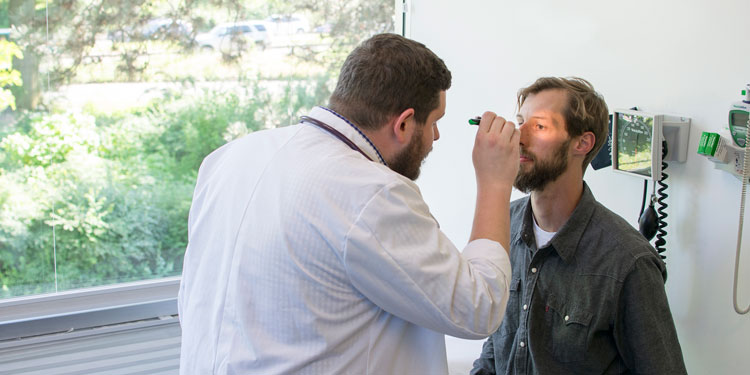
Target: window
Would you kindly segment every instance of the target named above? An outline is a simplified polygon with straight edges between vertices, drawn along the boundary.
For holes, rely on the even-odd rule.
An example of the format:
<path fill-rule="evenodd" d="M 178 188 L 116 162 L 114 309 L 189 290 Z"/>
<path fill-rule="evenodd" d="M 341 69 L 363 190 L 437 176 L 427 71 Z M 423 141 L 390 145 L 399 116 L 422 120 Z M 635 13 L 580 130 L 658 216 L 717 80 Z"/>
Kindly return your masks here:
<path fill-rule="evenodd" d="M 60 3 L 31 0 L 0 0 L 0 31 L 8 30 L 6 43 L 0 39 L 0 137 L 0 299 L 179 276 L 187 237 L 187 217 L 198 167 L 206 155 L 223 144 L 254 131 L 291 124 L 315 105 L 327 102 L 343 58 L 361 40 L 378 32 L 393 32 L 394 1 L 297 0 L 284 2 L 238 2 L 133 1 L 73 0 Z M 223 35 L 233 28 L 249 34 L 237 38 Z M 246 20 L 259 20 L 252 31 Z"/>

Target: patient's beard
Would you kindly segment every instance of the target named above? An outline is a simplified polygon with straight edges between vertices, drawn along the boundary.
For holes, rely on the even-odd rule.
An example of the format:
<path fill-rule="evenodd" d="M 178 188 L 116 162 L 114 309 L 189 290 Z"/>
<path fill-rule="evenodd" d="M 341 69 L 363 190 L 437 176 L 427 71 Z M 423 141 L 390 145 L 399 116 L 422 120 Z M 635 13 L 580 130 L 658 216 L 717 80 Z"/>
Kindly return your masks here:
<path fill-rule="evenodd" d="M 525 156 L 531 159 L 533 163 L 528 171 L 525 171 L 522 164 L 516 177 L 514 184 L 515 188 L 525 193 L 542 190 L 550 183 L 556 180 L 567 168 L 567 151 L 572 139 L 568 139 L 559 146 L 548 160 L 541 160 L 531 153 L 521 149 L 521 155 Z"/>

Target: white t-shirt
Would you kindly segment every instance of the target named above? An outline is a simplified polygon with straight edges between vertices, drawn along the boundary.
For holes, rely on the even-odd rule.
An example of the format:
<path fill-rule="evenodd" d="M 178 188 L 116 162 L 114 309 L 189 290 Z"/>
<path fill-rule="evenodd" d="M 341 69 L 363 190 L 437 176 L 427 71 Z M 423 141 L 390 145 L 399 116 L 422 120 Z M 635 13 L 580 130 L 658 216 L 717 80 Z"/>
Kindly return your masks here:
<path fill-rule="evenodd" d="M 533 220 L 533 227 L 537 246 L 537 250 L 538 249 L 542 248 L 547 245 L 549 241 L 553 238 L 556 232 L 549 232 L 545 231 L 540 227 L 538 225 L 535 218 Z"/>
<path fill-rule="evenodd" d="M 496 241 L 474 240 L 460 252 L 438 227 L 416 184 L 380 163 L 375 148 L 352 126 L 327 109 L 317 107 L 309 115 L 339 130 L 376 162 L 372 162 L 324 130 L 308 123 L 253 133 L 219 148 L 205 159 L 201 166 L 190 212 L 188 241 L 178 302 L 182 331 L 180 374 L 277 373 L 424 374 L 444 374 L 448 372 L 443 334 L 477 340 L 492 334 L 501 324 L 506 306 L 511 273 L 508 255 Z"/>

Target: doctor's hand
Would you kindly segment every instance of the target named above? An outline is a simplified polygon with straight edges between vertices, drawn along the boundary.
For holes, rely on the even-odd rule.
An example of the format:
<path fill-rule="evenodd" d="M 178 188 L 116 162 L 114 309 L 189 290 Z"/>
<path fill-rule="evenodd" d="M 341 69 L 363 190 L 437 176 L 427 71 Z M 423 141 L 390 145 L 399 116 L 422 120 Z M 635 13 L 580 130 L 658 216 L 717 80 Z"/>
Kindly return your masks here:
<path fill-rule="evenodd" d="M 470 240 L 485 239 L 496 241 L 508 252 L 510 243 L 510 229 L 509 204 L 512 186 L 519 168 L 520 131 L 516 129 L 515 124 L 510 122 L 492 112 L 485 112 L 480 122 L 476 137 L 472 156 L 477 180 L 477 199 L 474 219 Z"/>
<path fill-rule="evenodd" d="M 473 152 L 473 162 L 475 169 L 478 189 L 487 188 L 491 189 L 500 188 L 511 188 L 519 169 L 519 151 L 520 133 L 513 122 L 508 121 L 492 112 L 484 112 L 480 122 L 475 141 Z"/>

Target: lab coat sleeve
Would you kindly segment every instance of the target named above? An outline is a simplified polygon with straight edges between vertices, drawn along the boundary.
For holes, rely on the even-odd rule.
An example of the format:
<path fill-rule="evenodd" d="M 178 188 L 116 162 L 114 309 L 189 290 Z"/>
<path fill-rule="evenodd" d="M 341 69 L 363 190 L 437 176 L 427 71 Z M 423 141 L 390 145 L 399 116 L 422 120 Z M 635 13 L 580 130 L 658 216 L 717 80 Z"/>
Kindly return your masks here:
<path fill-rule="evenodd" d="M 399 181 L 383 188 L 366 204 L 346 236 L 343 257 L 347 273 L 353 284 L 364 296 L 386 311 L 422 327 L 453 336 L 470 339 L 478 339 L 486 337 L 495 331 L 502 321 L 507 303 L 511 272 L 508 255 L 499 243 L 485 239 L 471 241 L 461 253 L 441 231 L 415 185 Z"/>

